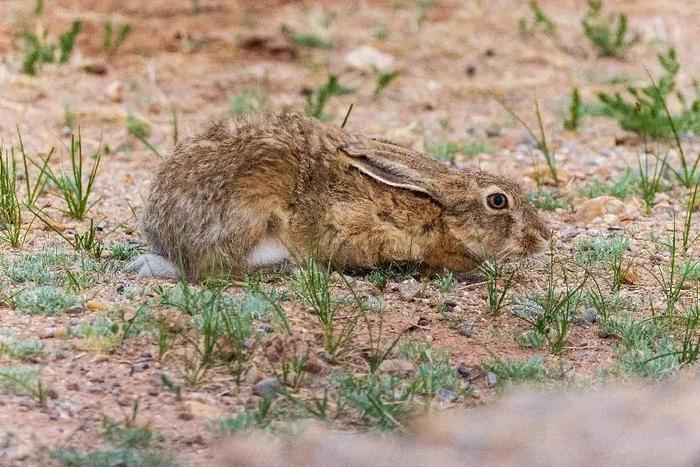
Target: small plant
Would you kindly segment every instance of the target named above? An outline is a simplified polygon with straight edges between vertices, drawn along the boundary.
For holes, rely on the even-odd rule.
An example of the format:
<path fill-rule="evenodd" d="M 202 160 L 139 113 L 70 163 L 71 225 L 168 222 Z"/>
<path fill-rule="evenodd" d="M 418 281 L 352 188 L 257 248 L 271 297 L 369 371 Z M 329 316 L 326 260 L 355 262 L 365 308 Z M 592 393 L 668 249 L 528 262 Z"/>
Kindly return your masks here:
<path fill-rule="evenodd" d="M 372 35 L 375 39 L 379 41 L 383 41 L 386 40 L 389 35 L 389 29 L 384 25 L 379 25 L 375 26 L 372 30 Z"/>
<path fill-rule="evenodd" d="M 295 45 L 303 47 L 327 49 L 332 49 L 335 45 L 334 41 L 330 38 L 318 34 L 313 32 L 303 32 L 295 31 L 286 25 L 282 25 L 279 30 L 285 35 L 290 38 Z"/>
<path fill-rule="evenodd" d="M 538 125 L 539 135 L 535 133 L 527 123 L 517 114 L 511 109 L 502 103 L 504 107 L 527 131 L 536 143 L 536 147 L 543 155 L 551 176 L 552 180 L 555 185 L 559 185 L 560 181 L 558 175 L 555 153 L 551 151 L 546 138 L 542 117 L 537 99 L 535 99 L 535 108 Z"/>
<path fill-rule="evenodd" d="M 107 258 L 120 261 L 127 261 L 132 259 L 139 254 L 140 250 L 136 245 L 130 244 L 124 244 L 118 243 L 110 245 Z"/>
<path fill-rule="evenodd" d="M 555 280 L 554 265 L 551 260 L 544 292 L 532 294 L 516 303 L 511 310 L 514 315 L 533 325 L 535 331 L 544 337 L 549 344 L 552 353 L 557 354 L 562 352 L 571 327 L 571 323 L 577 312 L 581 299 L 581 291 L 586 282 L 588 274 L 577 284 L 573 285 L 569 282 L 566 268 L 562 267 L 558 276 L 562 276 L 563 286 L 558 286 Z"/>
<path fill-rule="evenodd" d="M 37 371 L 23 366 L 17 366 L 15 367 L 0 367 L 0 387 L 4 387 L 16 393 L 30 396 L 35 399 L 38 405 L 45 406 L 49 399 L 56 399 L 56 394 L 52 389 L 48 388 L 41 378 Z"/>
<path fill-rule="evenodd" d="M 415 4 L 418 11 L 417 22 L 417 26 L 420 28 L 427 21 L 429 12 L 433 9 L 436 5 L 434 0 L 415 0 Z"/>
<path fill-rule="evenodd" d="M 112 21 L 106 21 L 103 26 L 103 49 L 108 58 L 112 58 L 123 44 L 132 32 L 132 28 L 131 24 L 127 23 L 113 24 Z"/>
<path fill-rule="evenodd" d="M 17 131 L 19 143 L 19 151 L 22 156 L 22 160 L 24 172 L 23 175 L 25 183 L 26 194 L 26 204 L 30 206 L 34 206 L 39 196 L 46 186 L 49 179 L 47 175 L 47 167 L 55 148 L 51 148 L 45 157 L 40 158 L 41 163 L 36 162 L 26 153 L 19 127 L 17 127 Z M 31 176 L 29 169 L 30 164 L 39 168 L 39 174 L 35 177 Z"/>
<path fill-rule="evenodd" d="M 630 85 L 626 87 L 630 98 L 623 97 L 619 92 L 612 94 L 602 92 L 598 94 L 600 108 L 592 109 L 592 113 L 610 117 L 616 119 L 621 128 L 645 136 L 656 138 L 664 138 L 675 137 L 678 131 L 695 130 L 700 128 L 700 101 L 697 97 L 690 105 L 679 91 L 675 92 L 683 108 L 680 114 L 672 115 L 668 109 L 667 104 L 668 97 L 674 94 L 676 84 L 676 77 L 680 69 L 680 65 L 674 48 L 669 48 L 665 54 L 656 55 L 665 73 L 658 79 L 658 83 L 651 77 L 651 84 L 641 88 Z M 682 154 L 682 174 L 685 186 L 688 187 L 688 167 Z"/>
<path fill-rule="evenodd" d="M 378 269 L 374 269 L 369 275 L 367 279 L 379 292 L 383 292 L 388 284 L 388 277 L 385 271 Z"/>
<path fill-rule="evenodd" d="M 456 285 L 457 285 L 457 281 L 452 272 L 446 269 L 444 272 L 433 279 L 433 282 L 438 289 L 443 293 L 447 293 L 453 290 Z"/>
<path fill-rule="evenodd" d="M 618 291 L 628 272 L 629 264 L 625 263 L 624 256 L 625 251 L 629 249 L 630 243 L 629 238 L 623 235 L 614 235 L 603 239 L 598 239 L 586 240 L 579 243 L 579 251 L 575 257 L 577 263 L 581 266 L 588 269 L 597 266 L 602 266 L 611 271 L 612 275 L 611 288 L 613 292 Z"/>
<path fill-rule="evenodd" d="M 262 398 L 258 403 L 257 407 L 241 410 L 239 413 L 232 417 L 223 418 L 218 420 L 218 427 L 220 431 L 227 433 L 234 433 L 254 428 L 260 430 L 268 428 L 279 415 L 273 406 L 272 401 L 268 398 Z"/>
<path fill-rule="evenodd" d="M 320 120 L 327 121 L 332 117 L 324 111 L 328 99 L 332 96 L 346 95 L 354 92 L 355 89 L 341 85 L 337 76 L 331 73 L 324 84 L 314 91 L 311 91 L 306 94 L 307 105 L 306 106 L 306 114 Z"/>
<path fill-rule="evenodd" d="M 229 109 L 232 116 L 238 116 L 247 114 L 251 112 L 264 109 L 267 104 L 267 97 L 263 91 L 259 89 L 250 89 L 241 91 L 230 98 Z"/>
<path fill-rule="evenodd" d="M 601 56 L 621 58 L 639 41 L 638 37 L 628 31 L 628 19 L 627 15 L 621 13 L 617 15 L 610 15 L 605 18 L 602 14 L 602 8 L 603 4 L 602 0 L 588 0 L 588 11 L 581 22 L 585 36 L 595 45 Z"/>
<path fill-rule="evenodd" d="M 146 146 L 152 153 L 158 157 L 163 157 L 154 145 L 147 140 L 150 135 L 151 129 L 147 122 L 144 121 L 134 115 L 129 114 L 126 121 L 127 131 L 131 135 Z"/>
<path fill-rule="evenodd" d="M 482 365 L 483 370 L 489 372 L 496 374 L 498 382 L 511 382 L 540 381 L 548 376 L 548 371 L 541 356 L 535 356 L 531 357 L 526 360 L 518 360 L 508 361 L 494 356 Z"/>
<path fill-rule="evenodd" d="M 489 309 L 492 313 L 498 313 L 504 303 L 505 298 L 513 283 L 517 269 L 514 269 L 509 272 L 505 272 L 505 266 L 492 259 L 488 259 L 480 264 L 480 270 L 484 277 L 487 289 L 487 301 Z"/>
<path fill-rule="evenodd" d="M 533 191 L 528 192 L 527 195 L 528 201 L 537 209 L 548 211 L 554 211 L 565 207 L 565 202 L 556 190 L 553 190 L 545 187 L 541 187 Z"/>
<path fill-rule="evenodd" d="M 387 72 L 380 69 L 375 66 L 373 68 L 373 72 L 375 79 L 375 83 L 374 96 L 378 96 L 394 79 L 398 77 L 398 72 L 396 71 Z"/>
<path fill-rule="evenodd" d="M 630 169 L 626 169 L 621 176 L 607 182 L 602 182 L 598 179 L 594 179 L 591 184 L 583 188 L 580 193 L 585 196 L 591 198 L 602 196 L 612 196 L 621 199 L 626 199 L 635 193 L 639 183 L 637 175 L 633 173 Z"/>
<path fill-rule="evenodd" d="M 355 301 L 353 308 L 342 327 L 338 329 L 339 310 L 344 302 L 336 300 L 333 296 L 330 275 L 330 267 L 324 267 L 320 265 L 311 257 L 306 260 L 299 262 L 299 271 L 294 286 L 297 295 L 310 307 L 313 314 L 318 320 L 323 330 L 326 351 L 335 360 L 345 349 L 353 336 L 354 331 L 358 321 L 364 312 L 364 304 L 357 296 L 353 288 L 346 278 L 341 274 L 341 278 L 350 289 Z"/>
<path fill-rule="evenodd" d="M 521 18 L 519 21 L 518 26 L 521 35 L 533 35 L 537 30 L 541 30 L 550 35 L 556 35 L 556 30 L 557 28 L 555 23 L 544 11 L 537 0 L 530 0 L 529 6 L 532 16 L 529 20 L 525 18 Z"/>
<path fill-rule="evenodd" d="M 51 230 L 57 234 L 77 251 L 84 251 L 90 254 L 96 259 L 100 260 L 103 250 L 103 243 L 97 236 L 97 229 L 92 218 L 90 221 L 90 226 L 88 230 L 82 233 L 74 232 L 71 238 L 55 226 L 55 222 L 53 221 L 40 211 L 32 209 L 35 216 Z"/>
<path fill-rule="evenodd" d="M 578 88 L 574 88 L 571 94 L 571 98 L 569 108 L 569 117 L 565 120 L 563 125 L 566 130 L 573 131 L 578 129 L 583 111 L 582 103 L 581 102 L 580 93 Z"/>
<path fill-rule="evenodd" d="M 457 155 L 465 152 L 464 150 L 464 146 L 454 141 L 442 140 L 424 140 L 424 150 L 438 159 L 447 162 L 453 163 Z"/>
<path fill-rule="evenodd" d="M 23 360 L 28 360 L 40 357 L 44 354 L 44 345 L 37 341 L 26 340 L 22 340 L 15 338 L 4 337 L 0 334 L 0 357 L 4 357 L 12 359 Z"/>
<path fill-rule="evenodd" d="M 646 152 L 643 158 L 640 154 L 638 158 L 638 163 L 639 173 L 637 181 L 637 186 L 646 210 L 648 214 L 651 210 L 657 195 L 667 187 L 662 177 L 666 166 L 666 155 L 662 160 L 653 155 L 654 163 L 652 168 L 649 164 L 650 155 Z"/>
<path fill-rule="evenodd" d="M 72 295 L 68 294 L 57 288 L 50 286 L 43 286 L 24 290 L 11 299 L 13 308 L 33 314 L 40 315 L 54 316 L 76 307 L 81 303 Z"/>
<path fill-rule="evenodd" d="M 58 270 L 68 265 L 69 259 L 66 254 L 48 250 L 40 253 L 25 255 L 10 259 L 6 259 L 2 261 L 2 268 L 7 278 L 16 284 L 51 285 L 55 284 Z"/>
<path fill-rule="evenodd" d="M 172 459 L 162 454 L 146 450 L 130 449 L 126 448 L 122 449 L 110 449 L 82 451 L 72 448 L 60 448 L 49 451 L 49 457 L 58 463 L 63 465 L 72 467 L 95 466 L 136 466 L 163 467 L 169 467 L 176 465 Z"/>
<path fill-rule="evenodd" d="M 41 167 L 48 178 L 58 189 L 67 205 L 68 211 L 72 216 L 79 220 L 82 220 L 92 205 L 89 200 L 93 190 L 101 157 L 101 148 L 98 148 L 94 155 L 94 162 L 86 180 L 83 175 L 84 165 L 82 146 L 82 140 L 79 134 L 77 140 L 74 135 L 71 138 L 70 156 L 71 158 L 71 171 L 70 175 L 57 175 L 47 164 Z"/>
<path fill-rule="evenodd" d="M 45 31 L 41 37 L 35 33 L 25 29 L 21 34 L 21 38 L 24 43 L 24 55 L 22 65 L 22 70 L 25 74 L 36 75 L 40 64 L 57 62 L 61 64 L 67 63 L 72 53 L 76 39 L 82 28 L 82 21 L 76 20 L 71 25 L 69 30 L 59 36 L 57 44 L 51 44 L 48 40 L 48 31 Z"/>

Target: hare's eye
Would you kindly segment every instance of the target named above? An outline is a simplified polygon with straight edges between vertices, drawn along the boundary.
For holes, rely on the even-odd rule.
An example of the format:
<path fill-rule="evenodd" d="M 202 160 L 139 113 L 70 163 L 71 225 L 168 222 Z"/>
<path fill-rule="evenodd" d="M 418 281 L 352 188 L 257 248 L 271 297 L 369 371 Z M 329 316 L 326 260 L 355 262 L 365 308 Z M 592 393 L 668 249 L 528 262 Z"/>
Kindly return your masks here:
<path fill-rule="evenodd" d="M 491 209 L 500 210 L 504 209 L 508 207 L 508 200 L 506 195 L 502 193 L 495 193 L 487 196 L 487 204 Z"/>

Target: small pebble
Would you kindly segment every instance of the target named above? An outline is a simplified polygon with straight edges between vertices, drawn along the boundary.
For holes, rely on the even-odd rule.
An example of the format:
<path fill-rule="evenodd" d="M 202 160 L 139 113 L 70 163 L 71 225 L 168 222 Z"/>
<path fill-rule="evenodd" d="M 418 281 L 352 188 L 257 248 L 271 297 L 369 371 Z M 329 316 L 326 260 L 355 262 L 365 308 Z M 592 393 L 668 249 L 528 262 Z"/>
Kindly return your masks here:
<path fill-rule="evenodd" d="M 254 393 L 259 396 L 267 398 L 272 398 L 276 396 L 281 390 L 281 385 L 275 376 L 270 378 L 266 378 L 260 381 L 254 385 Z"/>
<path fill-rule="evenodd" d="M 437 392 L 437 401 L 440 403 L 450 403 L 455 401 L 459 396 L 456 392 L 446 388 L 439 388 Z"/>
<path fill-rule="evenodd" d="M 472 377 L 473 375 L 473 369 L 466 365 L 466 364 L 462 362 L 461 361 L 456 368 L 456 370 L 460 376 L 461 376 L 468 379 Z"/>
<path fill-rule="evenodd" d="M 488 388 L 494 388 L 497 384 L 497 376 L 496 374 L 492 372 L 488 372 L 486 375 L 486 383 Z"/>
<path fill-rule="evenodd" d="M 418 326 L 424 327 L 429 325 L 429 321 L 425 318 L 424 317 L 420 317 L 418 320 L 417 325 Z"/>
<path fill-rule="evenodd" d="M 150 368 L 150 366 L 148 362 L 140 362 L 135 364 L 132 367 L 132 373 L 136 372 L 134 373 L 142 372 Z"/>
<path fill-rule="evenodd" d="M 469 325 L 465 325 L 460 328 L 459 333 L 462 337 L 469 338 L 473 336 L 473 327 Z"/>
<path fill-rule="evenodd" d="M 586 308 L 583 313 L 583 320 L 588 323 L 593 323 L 597 322 L 598 318 L 598 313 L 596 309 L 594 308 Z"/>

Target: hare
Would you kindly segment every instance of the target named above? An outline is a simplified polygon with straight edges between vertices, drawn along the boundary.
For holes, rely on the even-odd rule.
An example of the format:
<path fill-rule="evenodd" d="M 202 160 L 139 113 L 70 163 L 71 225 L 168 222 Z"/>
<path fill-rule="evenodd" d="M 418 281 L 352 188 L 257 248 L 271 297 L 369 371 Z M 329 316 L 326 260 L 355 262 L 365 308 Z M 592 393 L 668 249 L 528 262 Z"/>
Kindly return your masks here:
<path fill-rule="evenodd" d="M 216 273 L 238 274 L 312 255 L 319 261 L 331 261 L 340 267 L 358 269 L 399 262 L 417 262 L 432 270 L 467 271 L 477 266 L 482 259 L 505 253 L 528 255 L 542 250 L 550 234 L 544 222 L 528 202 L 521 188 L 510 179 L 475 170 L 461 171 L 389 141 L 356 135 L 295 113 L 257 114 L 237 119 L 217 121 L 175 147 L 172 155 L 160 163 L 140 221 L 142 233 L 150 246 L 150 252 L 136 259 L 129 267 L 141 276 L 177 276 L 184 270 L 193 281 Z"/>

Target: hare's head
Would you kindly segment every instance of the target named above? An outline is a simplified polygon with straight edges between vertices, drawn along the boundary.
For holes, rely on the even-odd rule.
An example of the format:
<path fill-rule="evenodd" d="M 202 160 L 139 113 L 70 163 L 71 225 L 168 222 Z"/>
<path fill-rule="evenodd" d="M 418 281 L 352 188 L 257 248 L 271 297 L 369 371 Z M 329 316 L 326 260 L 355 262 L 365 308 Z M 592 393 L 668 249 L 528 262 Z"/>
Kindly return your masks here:
<path fill-rule="evenodd" d="M 343 151 L 352 156 L 350 164 L 385 184 L 426 194 L 442 207 L 444 222 L 451 235 L 460 241 L 476 258 L 485 259 L 491 257 L 510 254 L 523 256 L 540 252 L 545 248 L 550 233 L 545 222 L 529 203 L 521 187 L 512 180 L 477 170 L 459 171 L 420 154 L 385 142 L 378 142 L 376 150 Z"/>

